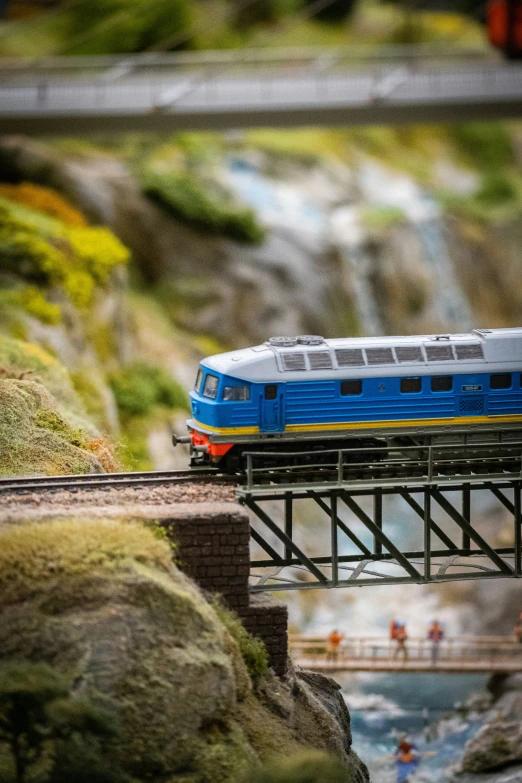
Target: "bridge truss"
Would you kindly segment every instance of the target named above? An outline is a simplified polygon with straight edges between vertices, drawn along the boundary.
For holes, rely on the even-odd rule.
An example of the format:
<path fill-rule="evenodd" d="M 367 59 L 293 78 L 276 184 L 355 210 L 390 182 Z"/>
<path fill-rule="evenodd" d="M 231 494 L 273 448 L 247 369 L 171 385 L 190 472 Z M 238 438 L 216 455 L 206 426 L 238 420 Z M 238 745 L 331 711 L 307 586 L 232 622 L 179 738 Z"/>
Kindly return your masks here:
<path fill-rule="evenodd" d="M 374 479 L 356 479 L 343 462 L 343 452 L 339 451 L 337 471 L 325 472 L 319 465 L 311 466 L 307 478 L 281 479 L 283 474 L 276 470 L 269 481 L 255 483 L 254 458 L 267 455 L 249 455 L 248 483 L 238 490 L 238 499 L 250 512 L 253 557 L 251 561 L 251 591 L 256 592 L 409 583 L 423 584 L 459 580 L 522 577 L 522 515 L 521 511 L 522 461 L 519 444 L 514 444 L 509 459 L 469 460 L 468 456 L 438 461 L 431 447 L 426 450 L 425 469 L 419 469 L 420 461 L 415 461 L 416 471 L 401 463 L 396 477 L 378 471 Z M 442 462 L 454 466 L 450 474 L 441 466 Z"/>

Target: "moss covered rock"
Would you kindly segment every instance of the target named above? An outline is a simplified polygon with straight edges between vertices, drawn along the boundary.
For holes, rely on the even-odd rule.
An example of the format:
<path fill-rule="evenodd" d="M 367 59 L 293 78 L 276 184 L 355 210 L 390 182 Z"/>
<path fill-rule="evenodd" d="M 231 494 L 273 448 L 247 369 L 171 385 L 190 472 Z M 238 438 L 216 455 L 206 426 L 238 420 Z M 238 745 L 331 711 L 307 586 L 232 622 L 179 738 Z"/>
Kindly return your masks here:
<path fill-rule="evenodd" d="M 70 681 L 74 692 L 115 713 L 123 728 L 119 737 L 113 741 L 112 756 L 134 779 L 178 783 L 239 783 L 263 762 L 301 750 L 307 743 L 318 749 L 333 750 L 346 768 L 346 783 L 364 783 L 367 779 L 363 767 L 339 739 L 342 729 L 310 687 L 292 672 L 287 682 L 269 674 L 254 688 L 236 642 L 196 586 L 173 565 L 171 548 L 142 525 L 128 520 L 75 519 L 15 524 L 0 531 L 0 662 L 19 661 L 47 662 Z"/>
<path fill-rule="evenodd" d="M 103 472 L 103 467 L 95 455 L 87 450 L 88 442 L 84 431 L 72 428 L 60 412 L 56 400 L 40 383 L 24 380 L 0 379 L 0 475 L 46 475 Z"/>
<path fill-rule="evenodd" d="M 483 726 L 466 746 L 465 753 L 462 763 L 462 771 L 470 773 L 481 773 L 504 768 L 516 762 L 522 761 L 522 727 L 519 719 L 515 721 L 500 721 Z"/>
<path fill-rule="evenodd" d="M 0 336 L 0 379 L 30 380 L 43 385 L 54 398 L 73 426 L 80 426 L 89 427 L 83 407 L 74 389 L 67 369 L 53 356 L 47 351 L 34 344 L 14 339 L 4 336 Z"/>

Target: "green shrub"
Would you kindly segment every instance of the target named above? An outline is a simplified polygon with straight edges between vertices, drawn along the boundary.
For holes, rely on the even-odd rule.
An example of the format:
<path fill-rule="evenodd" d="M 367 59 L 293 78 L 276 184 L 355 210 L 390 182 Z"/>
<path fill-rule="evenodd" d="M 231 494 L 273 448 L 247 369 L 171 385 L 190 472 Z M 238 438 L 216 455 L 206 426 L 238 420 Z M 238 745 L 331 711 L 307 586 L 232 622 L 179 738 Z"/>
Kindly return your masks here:
<path fill-rule="evenodd" d="M 213 606 L 220 620 L 225 627 L 238 644 L 242 657 L 250 676 L 255 684 L 267 672 L 268 666 L 268 655 L 264 643 L 259 639 L 252 635 L 245 629 L 238 616 L 233 612 L 227 609 L 217 600 L 214 600 Z"/>
<path fill-rule="evenodd" d="M 485 205 L 493 206 L 500 205 L 513 200 L 517 198 L 518 192 L 514 182 L 506 175 L 501 172 L 492 172 L 484 176 L 481 188 L 476 195 L 476 199 Z"/>
<path fill-rule="evenodd" d="M 187 397 L 179 384 L 163 369 L 143 362 L 135 362 L 114 373 L 110 377 L 110 384 L 114 393 L 117 404 L 122 413 L 133 416 L 143 416 L 149 414 L 155 406 L 160 406 L 177 409 L 188 409 Z"/>
<path fill-rule="evenodd" d="M 481 122 L 452 125 L 449 129 L 451 135 L 462 153 L 471 165 L 485 169 L 495 169 L 512 164 L 515 156 L 512 142 L 506 126 L 500 123 L 492 122 Z"/>
<path fill-rule="evenodd" d="M 69 42 L 66 53 L 77 54 L 108 54 L 120 52 L 137 52 L 148 48 L 188 29 L 191 22 L 191 7 L 188 0 L 157 0 L 153 4 L 147 0 L 78 0 L 68 5 L 66 17 Z"/>
<path fill-rule="evenodd" d="M 119 727 L 114 715 L 82 698 L 71 698 L 69 694 L 70 687 L 66 680 L 45 663 L 11 662 L 0 665 L 0 739 L 10 754 L 15 772 L 14 780 L 18 783 L 34 780 L 35 771 L 41 781 L 45 780 L 60 783 L 70 780 L 103 783 L 118 783 L 127 779 L 119 769 L 104 753 L 107 741 L 118 734 Z M 92 777 L 87 777 L 85 763 L 88 758 L 96 774 Z M 51 769 L 42 777 L 42 763 Z"/>
<path fill-rule="evenodd" d="M 202 183 L 193 175 L 183 172 L 164 174 L 150 172 L 142 176 L 142 189 L 145 194 L 173 216 L 207 232 L 223 235 L 240 242 L 259 244 L 264 239 L 264 229 L 258 224 L 253 210 L 238 207 L 225 199 L 213 198 Z"/>
<path fill-rule="evenodd" d="M 275 759 L 262 767 L 252 771 L 248 777 L 248 783 L 350 783 L 354 780 L 353 776 L 340 759 L 323 751 L 313 750 L 306 750 L 292 755 L 287 758 Z"/>

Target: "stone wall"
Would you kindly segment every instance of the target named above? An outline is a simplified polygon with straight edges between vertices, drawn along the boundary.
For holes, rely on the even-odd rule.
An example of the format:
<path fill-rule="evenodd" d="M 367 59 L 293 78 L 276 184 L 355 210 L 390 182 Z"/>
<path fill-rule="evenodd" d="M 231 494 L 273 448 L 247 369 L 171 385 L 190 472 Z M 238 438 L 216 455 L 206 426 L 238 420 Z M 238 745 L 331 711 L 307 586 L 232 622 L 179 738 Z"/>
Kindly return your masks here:
<path fill-rule="evenodd" d="M 288 617 L 286 607 L 275 603 L 271 597 L 265 594 L 249 595 L 248 586 L 250 557 L 249 544 L 250 537 L 248 516 L 238 505 L 228 504 L 181 504 L 174 507 L 171 513 L 159 516 L 159 522 L 177 548 L 177 562 L 180 568 L 195 581 L 203 590 L 220 594 L 230 608 L 237 612 L 248 631 L 262 639 L 266 646 L 271 665 L 280 677 L 285 673 L 287 660 L 287 633 Z"/>

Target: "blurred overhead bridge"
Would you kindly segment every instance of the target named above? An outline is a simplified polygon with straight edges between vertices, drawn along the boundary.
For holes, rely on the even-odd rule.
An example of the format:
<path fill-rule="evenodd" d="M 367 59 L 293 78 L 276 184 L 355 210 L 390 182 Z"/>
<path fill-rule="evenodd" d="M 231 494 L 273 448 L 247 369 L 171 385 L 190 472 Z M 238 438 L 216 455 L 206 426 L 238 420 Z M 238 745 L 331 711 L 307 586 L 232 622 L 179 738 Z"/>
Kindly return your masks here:
<path fill-rule="evenodd" d="M 389 47 L 369 55 L 354 47 L 330 48 L 234 50 L 227 51 L 104 57 L 53 58 L 30 63 L 0 61 L 0 133 L 49 134 L 83 134 L 91 132 L 214 130 L 321 125 L 399 124 L 515 118 L 522 115 L 522 65 L 488 58 L 483 52 L 446 51 L 432 47 Z"/>
<path fill-rule="evenodd" d="M 431 643 L 427 638 L 411 637 L 407 640 L 408 658 L 399 657 L 392 643 L 383 638 L 361 638 L 347 637 L 342 642 L 335 657 L 327 654 L 328 642 L 327 638 L 289 635 L 289 652 L 295 664 L 310 670 L 331 673 L 335 672 L 454 673 L 513 673 L 522 671 L 522 645 L 512 637 L 490 636 L 449 638 L 440 643 L 438 659 L 434 665 L 431 659 Z"/>

